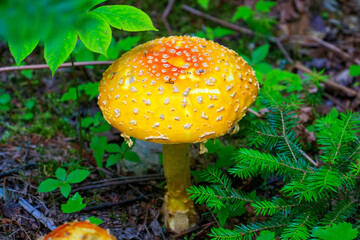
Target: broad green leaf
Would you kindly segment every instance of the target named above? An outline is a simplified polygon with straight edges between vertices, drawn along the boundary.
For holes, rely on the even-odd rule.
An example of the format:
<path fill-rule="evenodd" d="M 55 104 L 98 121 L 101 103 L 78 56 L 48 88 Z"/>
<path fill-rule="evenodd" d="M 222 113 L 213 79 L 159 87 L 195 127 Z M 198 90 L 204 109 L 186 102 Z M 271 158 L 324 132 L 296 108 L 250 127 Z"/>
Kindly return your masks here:
<path fill-rule="evenodd" d="M 94 83 L 90 82 L 86 84 L 85 85 L 83 89 L 85 93 L 85 94 L 89 96 L 89 100 L 91 100 L 96 97 L 99 93 L 98 89 L 99 85 L 99 83 L 97 82 Z"/>
<path fill-rule="evenodd" d="M 258 236 L 257 240 L 275 240 L 275 233 L 267 230 L 265 231 L 261 231 L 259 237 Z"/>
<path fill-rule="evenodd" d="M 0 104 L 6 104 L 10 102 L 11 101 L 11 97 L 10 94 L 4 93 L 6 94 L 1 94 L 0 97 Z"/>
<path fill-rule="evenodd" d="M 140 163 L 141 161 L 137 153 L 136 153 L 132 151 L 126 151 L 124 154 L 124 158 L 129 161 L 134 162 Z"/>
<path fill-rule="evenodd" d="M 102 132 L 106 132 L 110 130 L 111 128 L 110 124 L 106 122 L 103 123 L 97 127 L 92 127 L 91 130 L 92 132 L 97 133 Z"/>
<path fill-rule="evenodd" d="M 73 197 L 69 198 L 66 204 L 61 204 L 61 209 L 63 212 L 64 213 L 71 213 L 79 211 L 85 208 L 86 204 L 82 203 L 83 199 L 79 193 L 77 191 Z"/>
<path fill-rule="evenodd" d="M 151 20 L 147 14 L 140 10 L 132 6 L 124 5 L 107 5 L 95 9 L 90 13 L 95 13 L 105 19 L 107 23 L 108 23 L 112 26 L 121 30 L 130 31 L 136 31 L 157 30 L 153 25 Z"/>
<path fill-rule="evenodd" d="M 276 5 L 276 2 L 274 1 L 264 1 L 260 0 L 262 1 L 258 1 L 255 6 L 255 9 L 262 12 L 269 12 L 272 7 Z"/>
<path fill-rule="evenodd" d="M 246 20 L 250 18 L 253 14 L 254 13 L 250 7 L 246 6 L 242 6 L 238 7 L 234 15 L 233 14 L 232 22 L 234 22 L 238 20 L 238 19 L 242 19 L 246 21 Z"/>
<path fill-rule="evenodd" d="M 112 35 L 111 29 L 109 25 L 103 18 L 96 14 L 91 12 L 86 13 L 82 14 L 78 17 L 76 24 L 77 29 L 79 36 L 81 40 L 88 49 L 94 52 L 102 54 L 107 56 L 107 50 L 109 46 L 111 41 Z"/>
<path fill-rule="evenodd" d="M 58 188 L 62 183 L 62 182 L 56 179 L 47 179 L 40 183 L 38 190 L 39 193 L 48 192 L 50 192 Z"/>
<path fill-rule="evenodd" d="M 74 50 L 73 53 L 75 60 L 79 62 L 86 61 L 94 61 L 95 59 L 94 53 L 89 50 L 81 41 L 78 41 Z M 85 67 L 92 68 L 93 68 L 93 66 L 87 66 Z M 101 56 L 103 56 L 102 54 Z"/>
<path fill-rule="evenodd" d="M 351 65 L 349 71 L 350 69 L 350 75 L 353 76 L 360 76 L 360 65 Z"/>
<path fill-rule="evenodd" d="M 264 74 L 266 74 L 272 71 L 273 69 L 271 65 L 267 63 L 263 62 L 259 62 L 261 63 L 254 64 L 256 65 L 253 67 L 256 72 L 259 71 Z"/>
<path fill-rule="evenodd" d="M 21 61 L 22 61 L 34 50 L 37 45 L 39 41 L 40 40 L 35 38 L 33 39 L 28 39 L 28 40 L 24 42 L 18 41 L 9 41 L 9 46 L 11 53 L 13 56 L 18 66 L 20 66 Z"/>
<path fill-rule="evenodd" d="M 82 127 L 84 128 L 88 128 L 89 126 L 95 122 L 94 118 L 90 117 L 85 117 L 87 118 L 83 118 L 81 121 Z"/>
<path fill-rule="evenodd" d="M 89 222 L 96 225 L 101 225 L 99 224 L 103 223 L 103 220 L 95 217 L 93 216 L 92 216 L 87 219 L 87 220 L 91 221 Z"/>
<path fill-rule="evenodd" d="M 205 143 L 205 147 L 208 149 L 208 153 L 215 153 L 220 149 L 222 149 L 220 148 L 224 146 L 223 145 L 220 141 L 219 139 L 214 139 L 216 140 L 210 140 Z"/>
<path fill-rule="evenodd" d="M 207 10 L 208 10 L 210 0 L 197 0 L 197 3 L 202 7 Z"/>
<path fill-rule="evenodd" d="M 61 181 L 65 181 L 66 177 L 67 174 L 65 169 L 63 168 L 59 168 L 61 167 L 57 168 L 56 173 L 55 171 L 55 176 Z"/>
<path fill-rule="evenodd" d="M 36 102 L 32 99 L 30 99 L 26 101 L 25 104 L 26 108 L 30 110 L 34 107 L 35 103 Z"/>
<path fill-rule="evenodd" d="M 235 33 L 234 31 L 227 28 L 217 27 L 214 30 L 213 28 L 214 36 L 215 38 L 219 38 Z"/>
<path fill-rule="evenodd" d="M 105 148 L 106 151 L 110 153 L 119 153 L 123 151 L 119 145 L 114 143 L 110 143 L 112 144 L 107 144 Z"/>
<path fill-rule="evenodd" d="M 106 162 L 106 167 L 109 167 L 117 163 L 121 160 L 121 154 L 113 154 L 109 156 Z"/>
<path fill-rule="evenodd" d="M 71 187 L 69 183 L 65 183 L 60 186 L 60 191 L 62 195 L 66 198 L 68 198 L 69 195 L 71 191 Z"/>
<path fill-rule="evenodd" d="M 352 240 L 356 238 L 358 234 L 358 230 L 356 228 L 354 229 L 352 228 L 352 224 L 345 222 L 337 224 L 333 224 L 331 227 L 327 226 L 325 227 L 327 228 L 318 228 L 314 230 L 313 235 L 323 240 L 340 240 L 338 239 L 345 240 Z"/>
<path fill-rule="evenodd" d="M 94 150 L 95 149 L 105 149 L 105 148 L 107 144 L 107 138 L 105 136 L 101 136 L 99 137 L 94 137 L 91 139 L 90 148 Z"/>
<path fill-rule="evenodd" d="M 90 172 L 91 171 L 80 169 L 78 169 L 74 171 L 70 173 L 69 173 L 66 179 L 66 182 L 69 183 L 77 183 L 81 182 L 89 176 Z"/>
<path fill-rule="evenodd" d="M 223 227 L 227 220 L 229 216 L 229 207 L 224 207 L 226 208 L 222 208 L 217 214 L 217 217 L 219 221 L 220 225 L 221 226 Z"/>
<path fill-rule="evenodd" d="M 77 99 L 76 90 L 74 87 L 71 87 L 67 92 L 63 94 L 60 100 L 62 102 L 70 100 L 75 100 Z"/>
<path fill-rule="evenodd" d="M 59 35 L 52 38 L 47 39 L 44 44 L 45 46 L 44 55 L 45 59 L 51 70 L 53 75 L 58 67 L 66 60 L 74 49 L 76 45 L 77 39 L 77 35 L 76 31 L 72 29 L 66 33 L 60 34 Z"/>
<path fill-rule="evenodd" d="M 260 62 L 264 60 L 268 54 L 269 50 L 269 44 L 265 44 L 255 49 L 252 53 L 252 63 L 255 64 Z"/>
<path fill-rule="evenodd" d="M 136 44 L 140 41 L 141 37 L 139 36 L 130 36 L 118 41 L 116 45 L 117 48 L 120 52 L 120 50 L 124 51 L 128 51 L 132 49 L 135 45 Z"/>
<path fill-rule="evenodd" d="M 33 113 L 29 112 L 27 112 L 23 114 L 22 119 L 28 121 L 32 120 L 34 117 Z"/>

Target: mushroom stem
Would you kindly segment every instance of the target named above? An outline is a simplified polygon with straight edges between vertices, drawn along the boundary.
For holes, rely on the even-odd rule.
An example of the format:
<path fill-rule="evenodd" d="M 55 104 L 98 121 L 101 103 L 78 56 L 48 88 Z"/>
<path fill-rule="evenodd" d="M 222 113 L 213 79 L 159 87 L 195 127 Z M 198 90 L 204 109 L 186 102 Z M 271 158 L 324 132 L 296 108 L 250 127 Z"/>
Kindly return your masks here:
<path fill-rule="evenodd" d="M 172 230 L 178 233 L 191 227 L 195 226 L 196 218 L 196 214 L 193 203 L 186 191 L 191 185 L 190 167 L 189 144 L 163 144 L 163 161 L 164 171 L 167 183 L 167 188 L 168 192 L 166 194 L 163 208 L 165 225 Z"/>

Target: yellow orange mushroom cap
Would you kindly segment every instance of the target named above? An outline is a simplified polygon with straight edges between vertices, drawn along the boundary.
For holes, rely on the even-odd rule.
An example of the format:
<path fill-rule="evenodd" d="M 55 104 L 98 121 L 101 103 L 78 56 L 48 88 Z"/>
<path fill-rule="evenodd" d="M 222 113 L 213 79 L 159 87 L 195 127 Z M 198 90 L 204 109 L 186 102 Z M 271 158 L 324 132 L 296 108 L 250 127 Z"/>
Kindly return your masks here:
<path fill-rule="evenodd" d="M 116 240 L 116 238 L 106 230 L 105 230 L 100 227 L 89 222 L 73 222 L 71 223 L 66 223 L 60 226 L 50 233 L 43 238 L 43 240 L 98 240 Z"/>
<path fill-rule="evenodd" d="M 257 98 L 259 84 L 256 79 L 254 71 L 248 63 L 235 52 L 215 42 L 196 37 L 184 36 L 174 36 L 152 40 L 138 46 L 126 53 L 112 64 L 105 72 L 99 86 L 98 104 L 103 113 L 104 117 L 111 125 L 127 135 L 139 139 L 153 142 L 166 144 L 202 142 L 208 139 L 224 135 L 244 116 L 247 109 Z"/>

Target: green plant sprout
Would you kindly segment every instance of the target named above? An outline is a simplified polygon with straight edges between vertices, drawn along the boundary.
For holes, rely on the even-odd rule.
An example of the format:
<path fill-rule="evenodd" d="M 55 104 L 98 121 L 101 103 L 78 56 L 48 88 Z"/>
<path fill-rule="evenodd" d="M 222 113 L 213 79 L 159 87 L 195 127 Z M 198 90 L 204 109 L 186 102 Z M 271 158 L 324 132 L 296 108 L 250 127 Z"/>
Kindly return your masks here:
<path fill-rule="evenodd" d="M 254 10 L 247 6 L 242 6 L 238 7 L 232 18 L 232 22 L 236 22 L 237 20 L 242 19 L 249 27 L 250 28 L 256 32 L 263 34 L 269 34 L 271 31 L 273 27 L 276 22 L 276 20 L 272 18 L 269 14 L 271 8 L 275 6 L 276 2 L 274 1 L 265 1 L 261 0 L 261 1 L 256 2 Z"/>
<path fill-rule="evenodd" d="M 83 203 L 83 199 L 79 193 L 77 191 L 73 196 L 69 198 L 66 204 L 61 204 L 61 209 L 63 213 L 72 213 L 77 212 L 85 208 L 87 204 L 85 203 Z"/>
<path fill-rule="evenodd" d="M 48 192 L 50 192 L 60 187 L 60 191 L 62 195 L 67 199 L 71 191 L 71 184 L 79 183 L 86 179 L 89 175 L 91 173 L 87 170 L 77 169 L 71 172 L 67 173 L 65 169 L 60 167 L 56 169 L 55 175 L 57 179 L 52 179 L 54 178 L 47 179 L 40 183 L 38 190 L 39 193 Z"/>

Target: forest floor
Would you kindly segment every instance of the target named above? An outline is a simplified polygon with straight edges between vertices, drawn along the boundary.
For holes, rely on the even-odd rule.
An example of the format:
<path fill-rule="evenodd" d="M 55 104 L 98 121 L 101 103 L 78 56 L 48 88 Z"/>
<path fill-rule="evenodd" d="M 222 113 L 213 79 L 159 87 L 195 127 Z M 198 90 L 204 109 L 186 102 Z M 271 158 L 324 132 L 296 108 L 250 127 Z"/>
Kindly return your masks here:
<path fill-rule="evenodd" d="M 90 145 L 91 137 L 99 133 L 94 129 L 85 129 L 81 159 L 78 154 L 80 147 L 78 138 L 77 121 L 78 115 L 75 101 L 61 101 L 62 96 L 73 86 L 71 68 L 60 68 L 52 78 L 49 69 L 3 72 L 1 67 L 15 65 L 6 43 L 0 42 L 0 239 L 35 239 L 50 232 L 49 226 L 58 226 L 65 222 L 76 220 L 84 220 L 92 216 L 103 220 L 101 227 L 109 229 L 119 239 L 207 239 L 211 228 L 218 225 L 216 217 L 204 206 L 196 206 L 200 219 L 197 226 L 179 234 L 165 230 L 161 217 L 165 181 L 161 167 L 161 148 L 150 145 L 150 152 L 137 151 L 142 163 L 123 161 L 111 167 L 98 168 Z M 316 114 L 328 114 L 334 106 L 339 112 L 360 110 L 360 77 L 351 75 L 349 69 L 352 65 L 360 65 L 360 6 L 358 1 L 332 0 L 315 1 L 301 0 L 278 1 L 266 17 L 272 20 L 271 37 L 261 35 L 251 25 L 241 21 L 231 22 L 237 6 L 244 5 L 254 9 L 256 1 L 250 0 L 210 1 L 207 11 L 194 1 L 175 1 L 165 21 L 162 16 L 166 12 L 167 0 L 134 1 L 110 1 L 104 4 L 130 4 L 143 10 L 151 17 L 158 32 L 133 33 L 114 31 L 116 41 L 137 38 L 138 44 L 157 37 L 172 35 L 196 35 L 210 38 L 249 57 L 255 48 L 269 42 L 271 47 L 266 62 L 277 68 L 281 68 L 297 74 L 303 79 L 308 74 L 324 70 L 321 76 L 328 76 L 320 83 L 324 90 L 321 101 L 315 109 L 305 106 L 301 108 L 299 116 L 303 122 L 311 121 Z M 72 185 L 72 194 L 79 191 L 87 206 L 79 212 L 63 214 L 60 206 L 67 202 L 58 189 L 49 193 L 37 193 L 38 185 L 46 179 L 53 178 L 58 167 L 70 169 L 84 168 L 92 172 L 85 181 Z M 274 189 L 279 189 L 283 183 L 281 179 L 270 179 L 253 178 L 235 184 L 248 193 L 256 189 L 257 194 L 266 197 L 273 196 Z M 199 145 L 193 145 L 190 164 L 195 176 L 198 172 L 217 161 L 218 155 L 214 154 L 199 155 Z M 98 82 L 107 66 L 76 67 L 76 75 L 81 84 Z M 99 112 L 95 99 L 84 93 L 81 97 L 81 116 L 85 118 Z M 262 217 L 255 215 L 251 207 L 247 205 L 243 215 L 228 220 L 227 227 L 255 221 Z M 221 138 L 221 142 L 235 148 L 246 145 L 241 134 Z M 25 61 L 27 65 L 44 63 L 43 50 L 38 47 Z M 108 142 L 121 145 L 123 141 L 118 131 L 113 129 L 98 134 L 106 136 Z M 103 60 L 97 56 L 85 55 L 80 48 L 75 54 L 75 60 Z M 306 135 L 307 143 L 312 145 L 315 136 L 305 129 L 299 129 L 299 133 Z M 256 109 L 261 116 L 263 109 Z M 8 102 L 5 96 L 11 96 Z M 34 211 L 41 215 L 34 216 Z"/>

